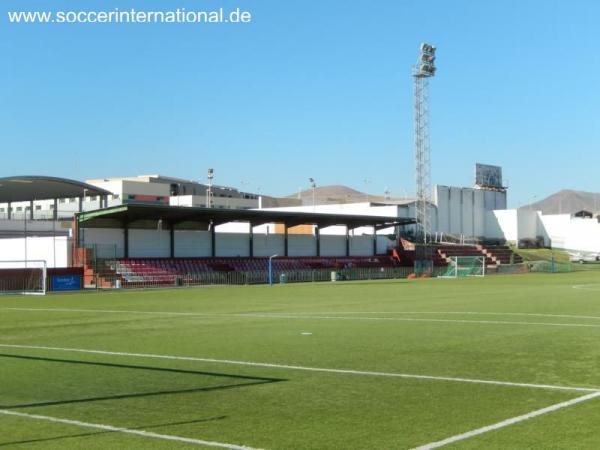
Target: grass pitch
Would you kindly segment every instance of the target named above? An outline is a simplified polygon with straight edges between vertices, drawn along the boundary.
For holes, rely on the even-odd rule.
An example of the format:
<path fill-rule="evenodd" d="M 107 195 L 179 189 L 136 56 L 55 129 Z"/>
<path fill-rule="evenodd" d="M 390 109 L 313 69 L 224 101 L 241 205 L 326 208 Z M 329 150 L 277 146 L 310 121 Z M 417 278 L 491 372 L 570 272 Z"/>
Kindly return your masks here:
<path fill-rule="evenodd" d="M 487 277 L 483 279 L 394 281 L 184 289 L 0 298 L 0 448 L 178 448 L 349 449 L 434 447 L 447 443 L 449 448 L 600 448 L 600 393 L 600 273 L 540 274 Z"/>

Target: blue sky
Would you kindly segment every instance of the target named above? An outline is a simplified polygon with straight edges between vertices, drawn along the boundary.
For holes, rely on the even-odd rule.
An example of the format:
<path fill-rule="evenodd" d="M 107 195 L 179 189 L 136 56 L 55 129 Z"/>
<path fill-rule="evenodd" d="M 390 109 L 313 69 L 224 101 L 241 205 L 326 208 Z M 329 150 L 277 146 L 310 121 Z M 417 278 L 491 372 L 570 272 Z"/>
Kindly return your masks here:
<path fill-rule="evenodd" d="M 563 188 L 600 191 L 599 38 L 600 1 L 445 1 L 281 0 L 59 1 L 44 2 L 5 0 L 0 7 L 0 175 L 43 174 L 83 179 L 110 176 L 155 173 L 202 180 L 208 167 L 215 168 L 216 182 L 277 195 L 289 194 L 308 186 L 308 177 L 314 177 L 319 185 L 343 184 L 374 193 L 414 191 L 412 133 L 412 84 L 410 70 L 423 40 L 438 46 L 438 75 L 431 81 L 432 182 L 447 185 L 473 185 L 475 161 L 501 165 L 509 185 L 509 204 L 515 207 Z M 191 10 L 239 7 L 253 13 L 251 24 L 142 24 L 8 25 L 6 10 L 110 10 L 115 7 L 162 11 L 182 7 Z"/>

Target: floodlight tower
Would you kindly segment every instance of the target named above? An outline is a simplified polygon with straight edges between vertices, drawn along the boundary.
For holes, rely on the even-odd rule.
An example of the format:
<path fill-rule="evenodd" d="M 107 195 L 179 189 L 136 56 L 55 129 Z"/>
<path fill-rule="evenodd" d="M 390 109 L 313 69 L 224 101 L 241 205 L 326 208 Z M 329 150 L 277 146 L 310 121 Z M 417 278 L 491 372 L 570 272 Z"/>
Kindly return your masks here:
<path fill-rule="evenodd" d="M 214 177 L 214 171 L 211 167 L 210 169 L 209 167 L 207 176 L 208 182 L 208 186 L 206 192 L 206 207 L 208 208 L 212 208 L 213 206 L 213 185 L 212 185 Z"/>
<path fill-rule="evenodd" d="M 422 243 L 426 243 L 431 230 L 430 225 L 429 207 L 431 191 L 430 176 L 430 155 L 428 101 L 428 85 L 429 78 L 434 76 L 436 71 L 435 62 L 435 56 L 436 48 L 430 44 L 422 43 L 420 49 L 419 59 L 413 69 L 415 103 L 414 104 L 414 126 L 416 201 L 417 237 Z"/>

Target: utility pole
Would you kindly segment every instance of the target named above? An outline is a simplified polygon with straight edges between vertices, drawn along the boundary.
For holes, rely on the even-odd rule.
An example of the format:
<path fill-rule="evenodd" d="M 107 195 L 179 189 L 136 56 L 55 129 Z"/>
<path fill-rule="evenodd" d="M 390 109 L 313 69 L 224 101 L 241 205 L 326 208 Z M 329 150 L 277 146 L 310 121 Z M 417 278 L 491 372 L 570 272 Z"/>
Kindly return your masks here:
<path fill-rule="evenodd" d="M 315 209 L 316 205 L 316 183 L 314 179 L 313 178 L 309 178 L 310 185 L 312 189 L 312 198 L 313 210 Z"/>

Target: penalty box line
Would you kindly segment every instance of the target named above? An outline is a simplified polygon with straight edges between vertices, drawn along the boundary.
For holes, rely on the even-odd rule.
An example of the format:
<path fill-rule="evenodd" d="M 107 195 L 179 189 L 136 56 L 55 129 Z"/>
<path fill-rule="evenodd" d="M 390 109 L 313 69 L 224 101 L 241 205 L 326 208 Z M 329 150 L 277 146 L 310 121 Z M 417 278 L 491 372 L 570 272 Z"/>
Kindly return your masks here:
<path fill-rule="evenodd" d="M 501 429 L 519 423 L 581 403 L 600 397 L 600 391 L 582 396 L 566 401 L 559 403 L 518 416 L 490 425 L 486 426 L 460 434 L 441 440 L 422 445 L 411 450 L 430 450 L 438 448 L 493 431 Z"/>
<path fill-rule="evenodd" d="M 329 368 L 258 362 L 222 359 L 182 356 L 108 351 L 102 350 L 69 348 L 31 345 L 9 344 L 0 344 L 0 348 L 4 348 L 51 351 L 126 357 L 198 362 L 255 367 L 323 373 L 408 379 L 438 381 L 462 383 L 538 389 L 571 391 L 578 392 L 588 392 L 595 393 L 600 392 L 600 388 L 577 387 L 557 385 L 537 384 L 492 380 L 472 379 L 466 378 L 387 372 Z"/>
<path fill-rule="evenodd" d="M 81 427 L 102 430 L 108 432 L 115 432 L 149 438 L 172 441 L 202 446 L 232 450 L 259 450 L 251 447 L 240 445 L 217 442 L 171 435 L 161 434 L 142 430 L 118 427 L 109 425 L 92 423 L 43 415 L 23 413 L 11 410 L 4 410 L 0 409 L 0 415 L 17 417 Z"/>

